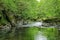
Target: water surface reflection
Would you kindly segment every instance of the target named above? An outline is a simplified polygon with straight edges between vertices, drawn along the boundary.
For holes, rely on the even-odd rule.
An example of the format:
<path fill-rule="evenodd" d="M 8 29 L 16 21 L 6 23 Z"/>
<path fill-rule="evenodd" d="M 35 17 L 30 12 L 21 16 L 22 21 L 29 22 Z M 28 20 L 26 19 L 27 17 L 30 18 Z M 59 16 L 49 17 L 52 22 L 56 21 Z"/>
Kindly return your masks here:
<path fill-rule="evenodd" d="M 47 40 L 47 37 L 43 35 L 43 33 L 39 31 L 35 36 L 34 40 Z"/>

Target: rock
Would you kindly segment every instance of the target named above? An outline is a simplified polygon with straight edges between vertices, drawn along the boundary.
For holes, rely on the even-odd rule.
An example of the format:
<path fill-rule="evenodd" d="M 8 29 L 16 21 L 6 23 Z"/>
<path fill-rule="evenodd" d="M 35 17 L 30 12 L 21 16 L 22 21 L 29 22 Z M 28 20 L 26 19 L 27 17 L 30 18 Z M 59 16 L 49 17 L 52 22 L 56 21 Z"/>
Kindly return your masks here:
<path fill-rule="evenodd" d="M 0 26 L 0 31 L 4 33 L 6 33 L 11 29 L 11 25 L 10 25 L 6 24 L 8 25 L 2 26 L 4 25 Z"/>

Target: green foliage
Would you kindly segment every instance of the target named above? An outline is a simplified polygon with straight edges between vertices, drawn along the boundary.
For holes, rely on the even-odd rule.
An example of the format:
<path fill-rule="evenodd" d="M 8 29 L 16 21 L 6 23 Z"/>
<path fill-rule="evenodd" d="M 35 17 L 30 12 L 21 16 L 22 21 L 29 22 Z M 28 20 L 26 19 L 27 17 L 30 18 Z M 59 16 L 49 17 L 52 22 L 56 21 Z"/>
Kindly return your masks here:
<path fill-rule="evenodd" d="M 30 19 L 28 20 L 34 19 L 39 20 L 37 19 L 42 19 L 53 18 L 58 17 L 59 19 L 60 15 L 60 0 L 40 0 L 42 1 L 38 3 L 36 0 L 0 0 L 0 25 L 3 24 L 7 24 L 8 23 L 6 19 L 4 17 L 2 13 L 2 9 L 3 11 L 5 8 L 6 12 L 6 15 L 7 13 L 9 18 L 12 22 L 14 19 L 17 20 L 15 17 L 15 16 L 22 17 L 19 19 L 25 19 L 23 20 L 27 19 L 26 20 Z M 47 28 L 45 30 L 45 27 L 42 31 L 42 29 L 39 29 L 41 31 L 44 33 L 45 33 L 45 34 L 50 40 L 54 40 L 55 37 L 57 33 L 57 29 L 53 28 L 55 29 Z M 26 40 L 33 40 L 33 36 L 38 32 L 38 29 L 39 28 L 27 28 L 25 32 L 24 31 L 25 35 L 24 37 L 26 38 Z M 12 38 L 14 35 L 13 34 L 15 33 L 12 33 Z M 30 37 L 32 39 L 29 39 Z M 55 35 L 55 33 L 56 33 L 56 34 Z M 10 34 L 10 36 L 11 36 L 11 35 Z M 25 36 L 26 36 L 27 37 L 25 37 Z M 14 38 L 13 37 L 13 39 L 14 39 Z M 28 38 L 28 39 L 27 39 L 27 38 Z"/>
<path fill-rule="evenodd" d="M 16 3 L 18 6 L 18 11 L 20 15 L 21 18 L 22 16 L 22 19 L 36 19 L 37 17 L 37 5 L 36 7 L 37 3 L 33 0 L 29 0 L 31 1 L 25 0 L 21 0 L 23 1 L 20 1 Z"/>
<path fill-rule="evenodd" d="M 11 11 L 11 14 L 13 14 L 13 17 L 14 15 L 20 17 L 19 19 L 26 19 L 26 20 L 28 19 L 31 20 L 31 19 L 36 19 L 37 21 L 39 19 L 55 18 L 55 17 L 59 17 L 60 14 L 59 14 L 60 13 L 59 10 L 60 10 L 60 5 L 59 2 L 60 2 L 59 0 L 42 0 L 40 2 L 37 2 L 36 0 L 29 0 L 29 1 L 28 0 L 2 0 L 0 1 L 0 10 L 2 10 L 5 9 L 7 11 L 7 14 L 10 14 Z M 9 16 L 11 16 L 9 15 Z M 13 18 L 14 19 L 14 18 Z M 17 20 L 17 19 L 16 20 Z"/>
<path fill-rule="evenodd" d="M 42 0 L 40 5 L 39 8 L 39 13 L 38 14 L 40 18 L 54 18 L 55 17 L 57 13 L 55 13 L 56 9 L 56 0 Z"/>
<path fill-rule="evenodd" d="M 0 25 L 4 25 L 8 23 L 7 21 L 2 14 L 1 10 L 0 13 Z"/>
<path fill-rule="evenodd" d="M 8 9 L 12 11 L 16 11 L 17 9 L 17 7 L 13 0 L 2 0 L 2 1 L 4 5 L 3 6 L 7 11 Z"/>

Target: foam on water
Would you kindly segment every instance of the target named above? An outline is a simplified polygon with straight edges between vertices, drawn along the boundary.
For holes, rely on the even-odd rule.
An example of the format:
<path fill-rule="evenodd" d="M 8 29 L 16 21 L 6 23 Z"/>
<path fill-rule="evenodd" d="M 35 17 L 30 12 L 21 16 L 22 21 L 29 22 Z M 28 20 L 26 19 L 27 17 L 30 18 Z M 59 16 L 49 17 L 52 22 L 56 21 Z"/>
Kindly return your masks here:
<path fill-rule="evenodd" d="M 42 26 L 43 23 L 41 22 L 34 22 L 24 25 L 21 24 L 21 26 L 19 22 L 19 27 L 31 27 L 35 26 L 38 27 Z"/>

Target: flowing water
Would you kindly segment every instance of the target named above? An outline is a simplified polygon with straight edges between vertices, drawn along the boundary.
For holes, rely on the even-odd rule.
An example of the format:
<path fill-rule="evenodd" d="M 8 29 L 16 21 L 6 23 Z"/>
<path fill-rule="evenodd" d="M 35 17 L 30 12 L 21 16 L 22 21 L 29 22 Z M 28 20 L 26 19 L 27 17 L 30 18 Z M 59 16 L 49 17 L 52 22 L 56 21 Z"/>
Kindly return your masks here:
<path fill-rule="evenodd" d="M 32 27 L 36 26 L 37 27 L 42 26 L 42 22 L 30 22 L 32 23 L 28 23 L 24 25 L 25 24 L 18 23 L 18 27 Z"/>
<path fill-rule="evenodd" d="M 25 24 L 21 24 L 21 23 L 22 22 L 18 23 L 17 27 L 41 27 L 39 28 L 44 27 L 53 27 L 51 28 L 57 27 L 57 25 L 53 25 L 53 22 L 52 24 L 41 22 L 33 22 Z"/>
<path fill-rule="evenodd" d="M 43 22 L 32 22 L 24 25 L 20 23 L 16 26 L 21 29 L 20 29 L 15 30 L 15 32 L 13 32 L 11 34 L 9 33 L 9 34 L 7 33 L 10 30 L 9 27 L 6 27 L 2 29 L 2 32 L 1 32 L 1 30 L 0 30 L 0 37 L 2 37 L 2 39 L 1 40 L 5 40 L 6 39 L 6 40 L 10 40 L 11 39 L 11 40 L 31 40 L 32 38 L 30 38 L 30 35 L 32 35 L 33 36 L 32 34 L 33 34 L 36 30 L 39 30 L 39 28 L 44 27 L 44 26 L 42 26 L 44 24 Z M 36 33 L 36 35 L 34 35 L 34 40 L 48 40 L 47 38 L 42 31 L 39 31 Z M 25 35 L 25 32 L 28 34 L 29 33 L 29 35 Z M 49 27 L 55 27 L 55 26 L 49 26 Z M 36 27 L 36 29 L 32 27 Z M 25 36 L 28 36 L 28 37 L 25 37 Z M 26 39 L 23 39 L 23 38 L 26 38 Z M 31 28 L 30 30 L 29 28 Z M 26 30 L 27 28 L 28 30 Z M 26 31 L 28 31 L 28 33 Z M 30 34 L 31 32 L 32 34 Z M 9 39 L 9 37 L 11 38 Z M 5 31 L 5 30 L 7 30 Z M 4 33 L 2 34 L 2 33 Z M 2 35 L 4 35 L 2 36 Z M 5 37 L 3 38 L 3 37 Z M 29 37 L 29 39 L 28 38 Z M 46 24 L 45 24 L 46 25 Z M 20 27 L 21 27 L 21 28 Z M 38 28 L 38 29 L 37 29 Z M 26 31 L 25 31 L 26 30 Z M 34 30 L 34 31 L 33 30 Z M 50 30 L 49 30 L 50 31 Z M 52 30 L 53 31 L 53 30 Z M 7 35 L 7 36 L 6 36 Z M 11 37 L 10 36 L 11 36 Z M 7 39 L 6 39 L 7 38 Z"/>

